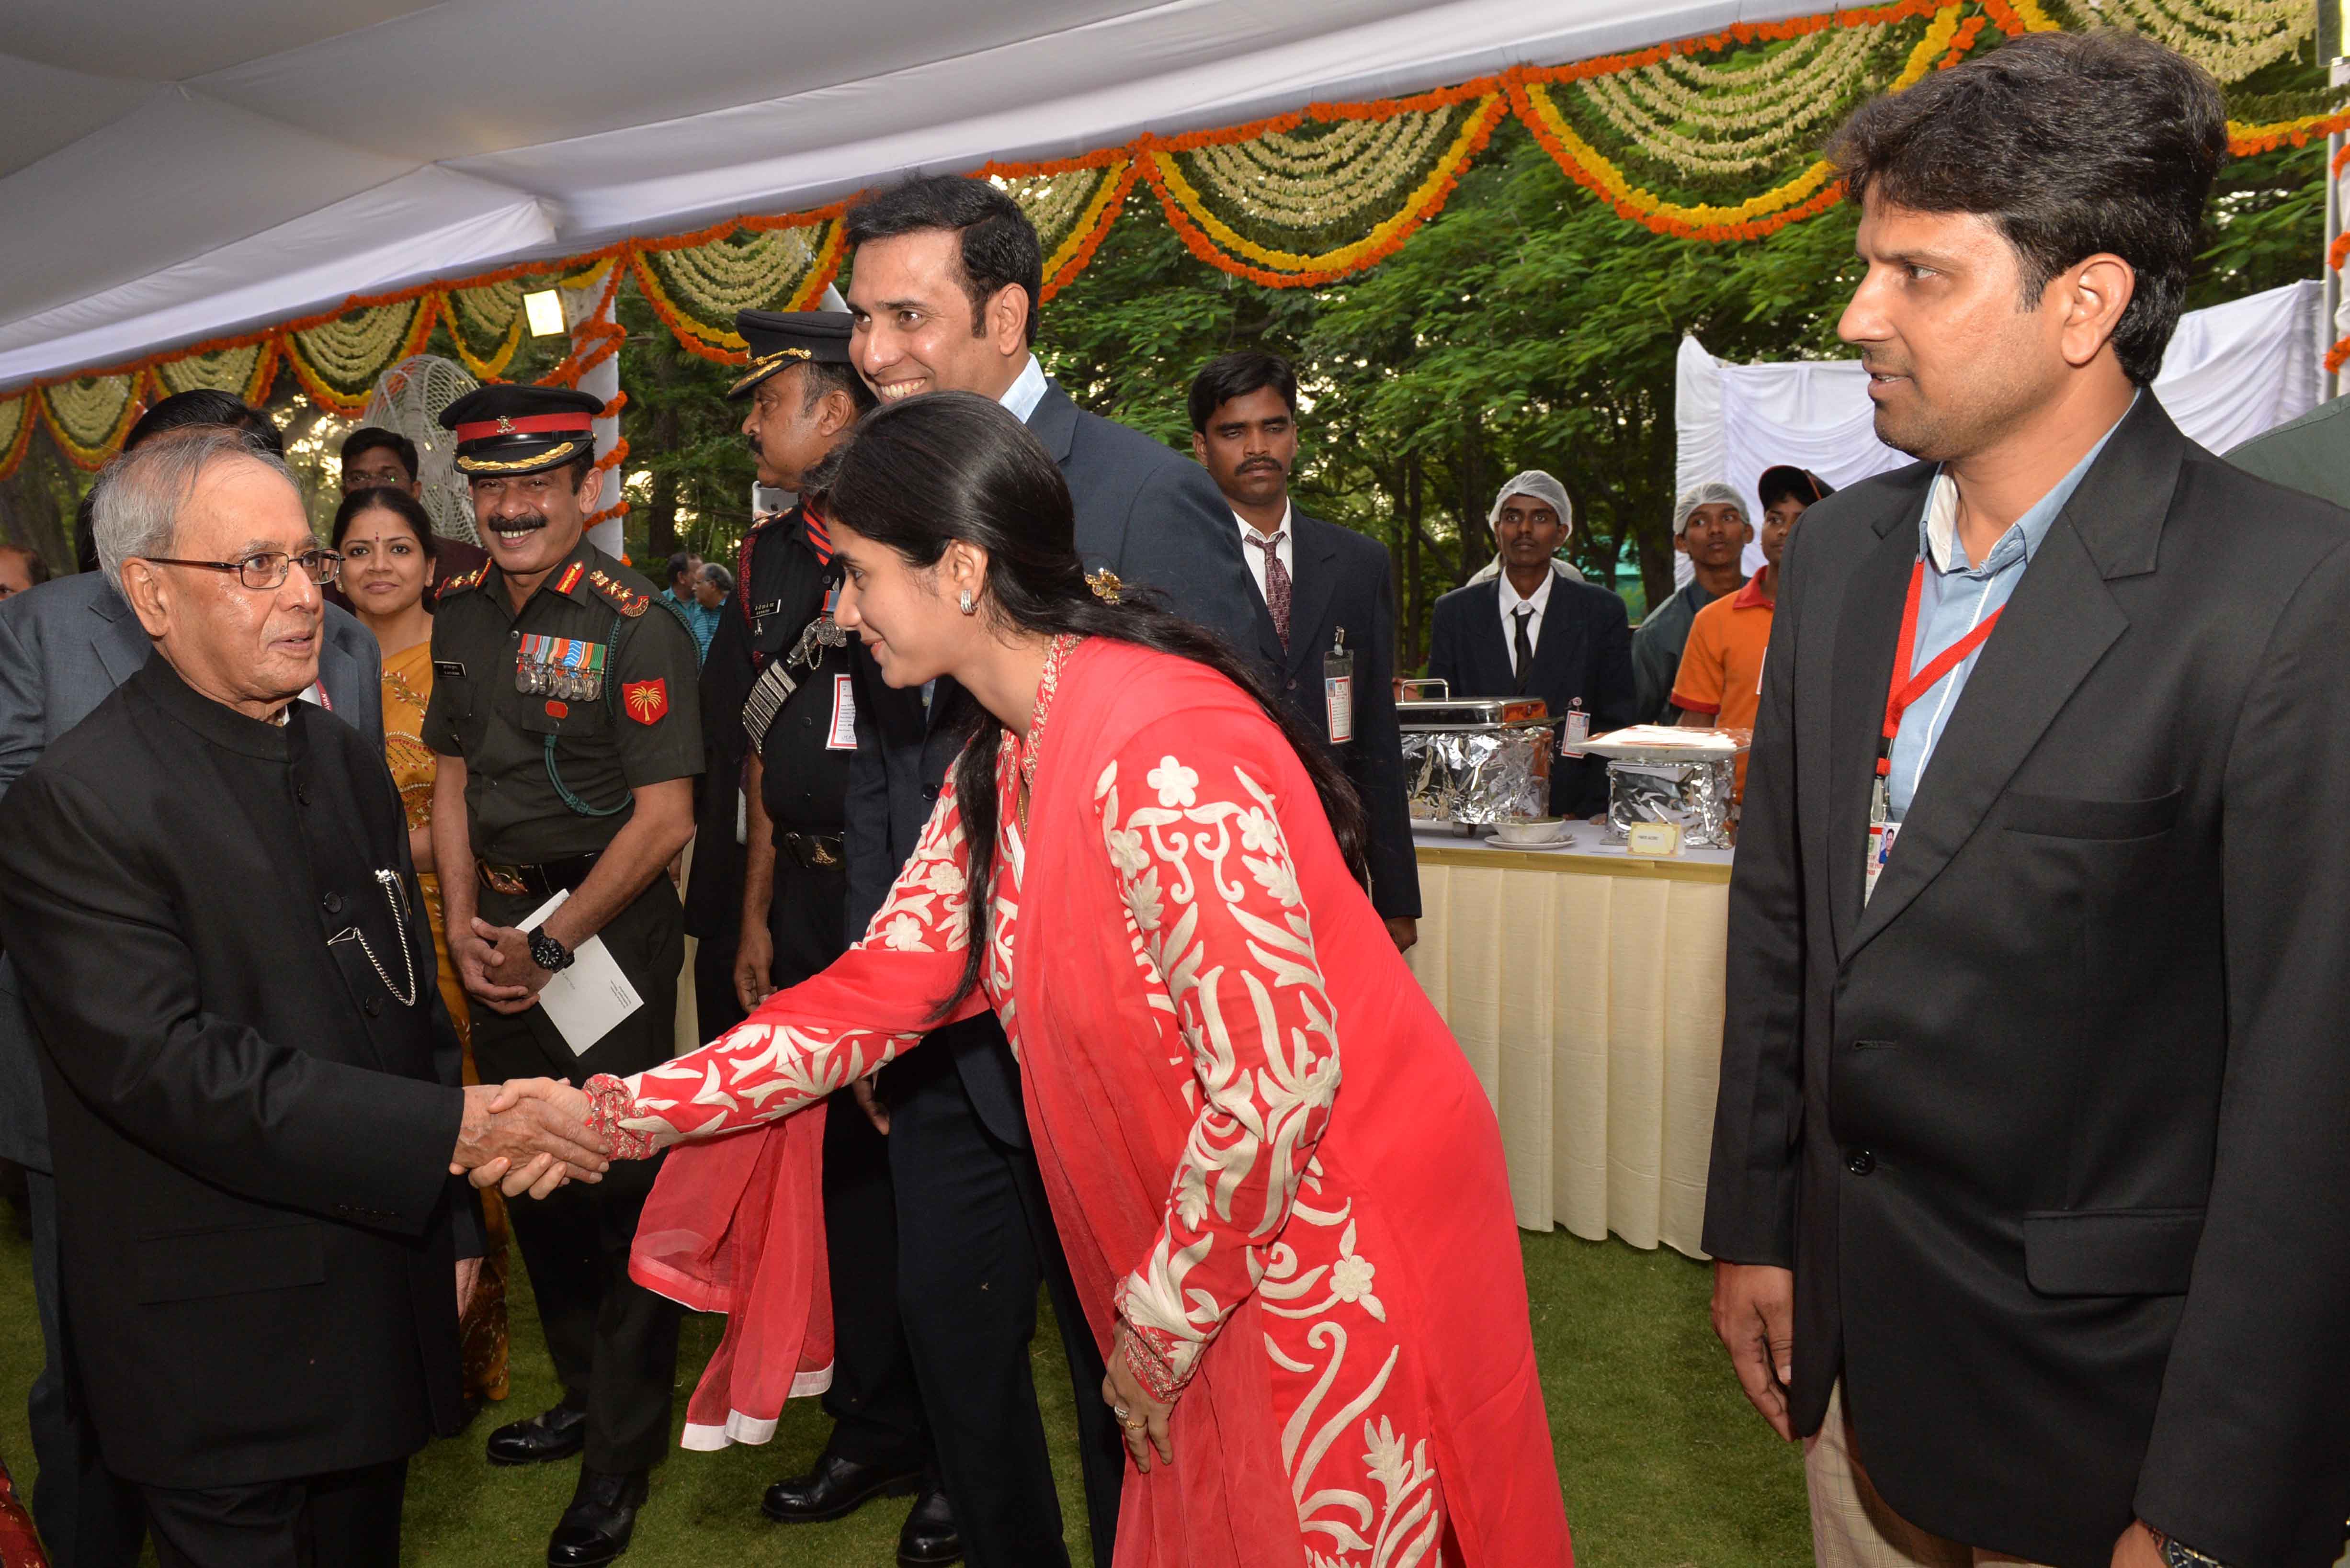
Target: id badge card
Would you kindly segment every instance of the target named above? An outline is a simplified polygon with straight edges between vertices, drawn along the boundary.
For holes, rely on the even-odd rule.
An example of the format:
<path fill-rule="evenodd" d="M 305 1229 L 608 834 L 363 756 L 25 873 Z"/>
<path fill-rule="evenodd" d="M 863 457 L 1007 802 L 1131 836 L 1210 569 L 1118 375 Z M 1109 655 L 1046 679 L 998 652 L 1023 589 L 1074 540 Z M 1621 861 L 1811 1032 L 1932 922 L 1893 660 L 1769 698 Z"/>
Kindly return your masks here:
<path fill-rule="evenodd" d="M 1352 679 L 1355 655 L 1343 647 L 1344 629 L 1340 628 L 1334 647 L 1324 658 L 1326 735 L 1332 744 L 1350 743 L 1353 734 L 1353 703 Z"/>
<path fill-rule="evenodd" d="M 1590 736 L 1590 715 L 1581 708 L 1580 698 L 1574 700 L 1560 727 L 1558 751 L 1559 756 L 1566 758 L 1580 758 L 1584 754 L 1580 747 Z"/>
<path fill-rule="evenodd" d="M 826 745 L 828 750 L 854 751 L 856 747 L 855 720 L 856 709 L 851 675 L 840 673 L 834 676 L 834 703 Z"/>
<path fill-rule="evenodd" d="M 1869 900 L 1901 829 L 1901 823 L 1889 820 L 1888 790 L 1880 777 L 1872 786 L 1865 867 L 1864 909 Z"/>

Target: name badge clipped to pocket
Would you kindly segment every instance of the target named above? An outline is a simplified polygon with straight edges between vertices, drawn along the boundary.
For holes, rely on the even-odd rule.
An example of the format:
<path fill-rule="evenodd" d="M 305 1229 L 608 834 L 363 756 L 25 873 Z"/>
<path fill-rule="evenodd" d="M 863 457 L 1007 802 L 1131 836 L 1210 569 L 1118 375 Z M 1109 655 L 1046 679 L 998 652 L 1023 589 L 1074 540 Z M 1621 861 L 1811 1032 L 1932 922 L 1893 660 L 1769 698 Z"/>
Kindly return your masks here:
<path fill-rule="evenodd" d="M 1580 748 L 1590 737 L 1590 715 L 1583 709 L 1580 697 L 1571 700 L 1570 708 L 1561 725 L 1559 734 L 1559 756 L 1570 758 L 1580 758 L 1584 754 Z"/>
<path fill-rule="evenodd" d="M 1332 649 L 1323 656 L 1327 738 L 1334 744 L 1350 743 L 1353 732 L 1353 685 L 1354 654 L 1344 647 L 1345 629 L 1337 628 Z"/>
<path fill-rule="evenodd" d="M 834 677 L 834 701 L 831 722 L 827 740 L 827 749 L 854 751 L 856 746 L 855 725 L 856 711 L 851 675 L 840 672 Z"/>

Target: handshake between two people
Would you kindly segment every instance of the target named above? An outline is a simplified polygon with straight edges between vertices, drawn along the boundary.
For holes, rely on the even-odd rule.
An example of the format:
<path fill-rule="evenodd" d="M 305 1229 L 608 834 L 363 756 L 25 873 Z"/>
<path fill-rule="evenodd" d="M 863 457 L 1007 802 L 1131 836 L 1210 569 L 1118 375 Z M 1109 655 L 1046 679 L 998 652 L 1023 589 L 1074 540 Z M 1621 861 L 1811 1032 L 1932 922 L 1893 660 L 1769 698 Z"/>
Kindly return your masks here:
<path fill-rule="evenodd" d="M 557 1079 L 537 1078 L 465 1086 L 463 1117 L 450 1167 L 451 1175 L 464 1175 L 477 1189 L 497 1185 L 505 1196 L 543 1199 L 572 1180 L 598 1182 L 608 1166 L 612 1146 L 589 1126 L 590 1099 L 583 1090 Z"/>

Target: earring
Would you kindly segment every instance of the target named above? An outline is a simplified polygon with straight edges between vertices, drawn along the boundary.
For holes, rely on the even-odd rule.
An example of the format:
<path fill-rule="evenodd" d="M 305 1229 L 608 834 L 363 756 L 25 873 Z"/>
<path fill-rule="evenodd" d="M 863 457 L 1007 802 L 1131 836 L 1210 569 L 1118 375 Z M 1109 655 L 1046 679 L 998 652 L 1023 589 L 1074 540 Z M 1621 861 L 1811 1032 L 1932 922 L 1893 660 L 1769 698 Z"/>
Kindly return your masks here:
<path fill-rule="evenodd" d="M 970 616 L 975 613 L 975 605 L 972 593 L 967 589 L 960 593 L 959 607 L 962 615 Z"/>

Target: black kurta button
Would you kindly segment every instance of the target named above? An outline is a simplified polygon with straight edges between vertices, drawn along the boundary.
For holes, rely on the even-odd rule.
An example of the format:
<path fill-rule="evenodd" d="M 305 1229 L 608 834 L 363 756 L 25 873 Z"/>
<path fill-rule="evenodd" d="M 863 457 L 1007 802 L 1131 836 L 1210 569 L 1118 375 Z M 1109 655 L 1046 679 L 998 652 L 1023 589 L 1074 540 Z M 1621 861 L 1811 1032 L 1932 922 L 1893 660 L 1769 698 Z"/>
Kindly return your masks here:
<path fill-rule="evenodd" d="M 382 1002 L 380 998 L 370 996 L 363 1003 L 363 1010 L 368 1017 L 372 1018 L 380 1016 L 382 1011 Z"/>
<path fill-rule="evenodd" d="M 1877 1165 L 1873 1152 L 1864 1147 L 1856 1147 L 1847 1151 L 1845 1163 L 1848 1171 L 1856 1176 L 1866 1176 L 1872 1173 Z"/>
<path fill-rule="evenodd" d="M 343 906 L 343 901 L 338 893 L 330 891 L 323 896 L 322 904 L 324 909 L 329 915 L 339 913 Z"/>
<path fill-rule="evenodd" d="M 306 806 L 311 803 L 311 791 L 309 786 L 306 784 L 296 784 L 296 792 L 297 802 Z"/>
<path fill-rule="evenodd" d="M 925 798 L 930 801 L 935 802 L 941 793 L 939 785 L 927 785 L 924 790 Z"/>

